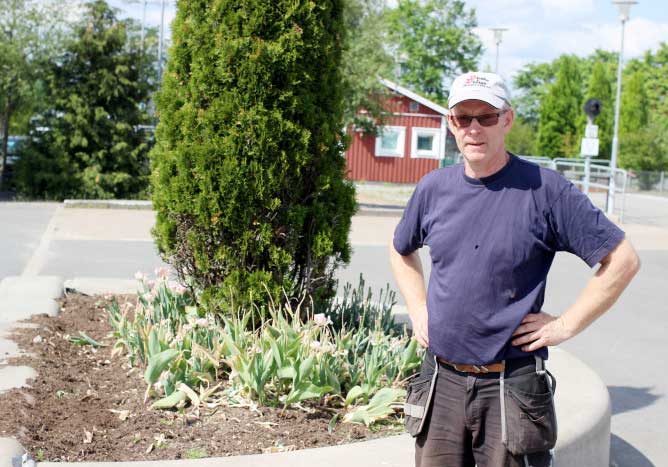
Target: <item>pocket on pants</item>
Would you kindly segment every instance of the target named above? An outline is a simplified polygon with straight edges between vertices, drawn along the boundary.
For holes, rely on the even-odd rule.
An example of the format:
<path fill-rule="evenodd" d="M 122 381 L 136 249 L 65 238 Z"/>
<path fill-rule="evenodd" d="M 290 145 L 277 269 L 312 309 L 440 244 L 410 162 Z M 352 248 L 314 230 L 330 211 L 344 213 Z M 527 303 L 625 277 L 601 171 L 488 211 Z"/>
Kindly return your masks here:
<path fill-rule="evenodd" d="M 554 382 L 554 377 L 548 373 L 542 374 L 533 373 L 504 380 L 504 395 L 506 435 L 504 439 L 504 443 L 509 452 L 515 455 L 521 455 L 547 451 L 555 447 L 557 436 L 557 423 L 552 390 L 547 380 L 548 374 Z"/>
<path fill-rule="evenodd" d="M 431 402 L 437 374 L 437 366 L 427 365 L 423 364 L 421 371 L 410 380 L 407 387 L 407 392 L 406 401 L 404 405 L 404 421 L 406 429 L 414 438 L 422 432 Z M 427 354 L 424 358 L 434 358 Z"/>

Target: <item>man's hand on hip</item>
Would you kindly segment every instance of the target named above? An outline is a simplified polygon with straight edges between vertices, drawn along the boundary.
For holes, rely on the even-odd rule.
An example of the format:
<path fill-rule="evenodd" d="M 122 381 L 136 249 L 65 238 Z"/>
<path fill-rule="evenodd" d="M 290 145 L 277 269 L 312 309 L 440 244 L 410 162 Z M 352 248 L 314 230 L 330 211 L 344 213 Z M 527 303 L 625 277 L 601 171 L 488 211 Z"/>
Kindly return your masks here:
<path fill-rule="evenodd" d="M 534 351 L 542 347 L 553 346 L 557 345 L 574 336 L 566 327 L 561 317 L 555 317 L 542 311 L 538 313 L 529 313 L 523 320 L 513 334 L 512 346 L 521 346 L 522 351 L 529 352 Z"/>
<path fill-rule="evenodd" d="M 414 335 L 421 346 L 427 348 L 429 344 L 428 335 L 428 314 L 426 304 L 419 307 L 415 312 L 410 314 L 412 325 Z"/>

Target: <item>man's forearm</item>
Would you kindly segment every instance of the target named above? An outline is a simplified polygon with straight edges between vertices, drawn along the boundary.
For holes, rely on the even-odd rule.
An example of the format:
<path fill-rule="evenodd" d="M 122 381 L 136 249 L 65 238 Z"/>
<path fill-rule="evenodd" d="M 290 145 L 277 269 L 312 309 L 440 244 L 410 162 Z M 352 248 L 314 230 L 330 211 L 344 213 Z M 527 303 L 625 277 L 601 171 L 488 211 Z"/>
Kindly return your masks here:
<path fill-rule="evenodd" d="M 624 240 L 602 261 L 602 265 L 596 273 L 587 284 L 576 300 L 560 317 L 565 327 L 573 336 L 578 334 L 609 309 L 616 301 L 638 271 L 640 266 L 639 258 L 628 240 Z"/>

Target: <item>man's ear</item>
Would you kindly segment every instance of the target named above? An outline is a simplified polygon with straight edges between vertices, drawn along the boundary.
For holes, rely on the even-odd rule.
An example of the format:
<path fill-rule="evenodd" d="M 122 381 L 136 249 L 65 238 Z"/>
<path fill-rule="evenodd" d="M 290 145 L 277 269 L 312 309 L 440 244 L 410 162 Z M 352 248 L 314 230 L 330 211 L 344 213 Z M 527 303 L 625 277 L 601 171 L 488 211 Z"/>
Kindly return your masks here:
<path fill-rule="evenodd" d="M 515 118 L 514 111 L 513 109 L 509 109 L 505 114 L 504 125 L 504 133 L 507 134 L 511 129 Z"/>
<path fill-rule="evenodd" d="M 448 126 L 448 127 L 453 134 L 454 134 L 455 130 L 454 124 L 453 123 L 451 117 L 452 114 L 451 113 L 447 115 L 446 114 L 446 119 Z"/>

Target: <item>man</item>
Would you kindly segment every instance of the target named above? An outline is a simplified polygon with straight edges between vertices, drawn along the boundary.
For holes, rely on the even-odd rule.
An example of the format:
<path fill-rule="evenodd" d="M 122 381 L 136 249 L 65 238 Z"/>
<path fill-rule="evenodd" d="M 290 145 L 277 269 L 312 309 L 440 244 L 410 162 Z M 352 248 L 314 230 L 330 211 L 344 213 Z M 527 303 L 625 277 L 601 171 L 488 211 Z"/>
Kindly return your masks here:
<path fill-rule="evenodd" d="M 448 123 L 464 159 L 463 164 L 432 171 L 419 182 L 396 229 L 390 255 L 393 271 L 408 308 L 416 339 L 428 350 L 419 376 L 410 384 L 406 412 L 408 429 L 416 438 L 416 467 L 550 466 L 552 448 L 556 441 L 556 418 L 553 404 L 554 378 L 546 371 L 543 360 L 548 356 L 547 347 L 557 345 L 579 333 L 611 307 L 639 269 L 639 258 L 622 231 L 591 204 L 588 198 L 558 173 L 523 160 L 505 151 L 504 139 L 515 119 L 508 90 L 500 76 L 489 73 L 467 73 L 455 79 L 450 90 Z M 542 311 L 547 274 L 556 251 L 568 251 L 581 257 L 590 267 L 602 264 L 574 303 L 556 317 Z M 432 270 L 427 294 L 417 250 L 424 245 L 430 246 Z"/>

